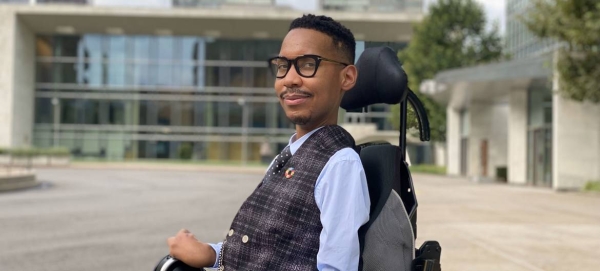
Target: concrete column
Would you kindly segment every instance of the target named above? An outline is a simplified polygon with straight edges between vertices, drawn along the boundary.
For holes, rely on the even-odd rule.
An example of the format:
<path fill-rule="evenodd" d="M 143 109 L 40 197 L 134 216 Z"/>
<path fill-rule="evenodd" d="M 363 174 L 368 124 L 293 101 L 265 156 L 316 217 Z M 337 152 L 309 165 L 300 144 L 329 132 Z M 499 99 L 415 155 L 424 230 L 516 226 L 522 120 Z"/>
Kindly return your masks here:
<path fill-rule="evenodd" d="M 447 166 L 447 151 L 446 144 L 442 142 L 433 142 L 432 145 L 434 149 L 434 161 L 435 165 L 440 166 Z"/>
<path fill-rule="evenodd" d="M 460 131 L 460 116 L 459 112 L 451 107 L 447 107 L 447 113 L 446 111 L 447 121 L 447 125 L 446 132 L 447 130 L 446 141 L 447 151 L 446 155 L 447 167 L 447 175 L 460 175 L 460 142 L 461 138 Z"/>
<path fill-rule="evenodd" d="M 510 91 L 509 102 L 509 107 L 508 146 L 508 182 L 516 184 L 525 184 L 527 180 L 527 136 L 528 126 L 527 122 L 528 116 L 528 97 L 526 89 L 514 89 Z"/>
<path fill-rule="evenodd" d="M 35 47 L 35 35 L 26 25 L 18 20 L 16 20 L 15 47 L 14 58 L 15 56 L 14 69 L 14 85 L 13 89 L 14 97 L 13 101 L 14 105 L 13 112 L 14 116 L 13 119 L 12 146 L 26 146 L 31 145 L 33 136 L 33 130 L 35 106 L 35 58 L 36 54 Z"/>
<path fill-rule="evenodd" d="M 14 47 L 14 31 L 16 18 L 14 13 L 4 7 L 0 6 L 0 147 L 7 147 L 12 145 L 12 120 L 13 116 L 12 112 L 13 104 L 13 65 L 14 59 L 13 55 Z"/>
<path fill-rule="evenodd" d="M 12 147 L 27 146 L 31 144 L 32 140 L 34 116 L 34 100 L 35 42 L 35 38 L 33 32 L 20 22 L 13 11 L 8 7 L 4 7 L 0 6 L 0 146 L 8 146 Z"/>
<path fill-rule="evenodd" d="M 489 171 L 485 173 L 481 163 L 482 156 L 481 147 L 483 141 L 487 141 L 488 149 L 488 155 L 486 158 L 488 161 L 488 165 L 490 165 L 489 152 L 491 145 L 490 138 L 492 123 L 492 104 L 483 103 L 482 101 L 477 103 L 473 103 L 469 108 L 469 116 L 468 120 L 470 121 L 469 128 L 470 126 L 468 141 L 468 169 L 467 167 L 468 176 L 474 178 L 474 180 L 478 180 L 492 176 Z"/>

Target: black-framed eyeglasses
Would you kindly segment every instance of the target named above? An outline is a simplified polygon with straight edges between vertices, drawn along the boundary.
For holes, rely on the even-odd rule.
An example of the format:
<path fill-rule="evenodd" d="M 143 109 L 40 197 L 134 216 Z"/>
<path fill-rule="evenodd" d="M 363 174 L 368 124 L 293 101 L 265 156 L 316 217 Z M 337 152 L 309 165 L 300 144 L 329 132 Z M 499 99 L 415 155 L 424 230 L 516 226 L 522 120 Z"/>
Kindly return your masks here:
<path fill-rule="evenodd" d="M 288 59 L 284 57 L 277 56 L 269 59 L 268 61 L 269 67 L 274 76 L 278 78 L 284 78 L 287 74 L 293 64 L 298 74 L 303 77 L 313 77 L 316 73 L 321 61 L 326 61 L 346 66 L 351 65 L 345 63 L 315 55 L 302 55 L 292 59 Z"/>

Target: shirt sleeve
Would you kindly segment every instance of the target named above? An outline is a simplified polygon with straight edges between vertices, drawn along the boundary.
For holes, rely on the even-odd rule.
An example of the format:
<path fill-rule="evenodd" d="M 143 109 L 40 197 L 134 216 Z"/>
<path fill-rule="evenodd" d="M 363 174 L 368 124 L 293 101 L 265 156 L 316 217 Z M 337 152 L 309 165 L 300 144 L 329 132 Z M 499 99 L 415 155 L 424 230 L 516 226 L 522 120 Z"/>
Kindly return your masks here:
<path fill-rule="evenodd" d="M 216 255 L 215 263 L 213 264 L 212 268 L 218 268 L 218 265 L 220 256 L 221 248 L 223 243 L 221 242 L 220 242 L 216 244 L 209 243 L 209 244 L 213 249 L 215 251 Z"/>
<path fill-rule="evenodd" d="M 319 250 L 317 256 L 317 267 L 319 271 L 356 271 L 358 267 L 360 250 L 358 235 L 358 229 L 369 220 L 370 202 L 366 177 L 358 154 L 352 149 L 346 148 L 339 151 L 333 155 L 323 169 L 317 180 L 315 187 L 315 197 L 316 203 L 321 212 L 320 219 L 323 227 L 320 237 Z"/>

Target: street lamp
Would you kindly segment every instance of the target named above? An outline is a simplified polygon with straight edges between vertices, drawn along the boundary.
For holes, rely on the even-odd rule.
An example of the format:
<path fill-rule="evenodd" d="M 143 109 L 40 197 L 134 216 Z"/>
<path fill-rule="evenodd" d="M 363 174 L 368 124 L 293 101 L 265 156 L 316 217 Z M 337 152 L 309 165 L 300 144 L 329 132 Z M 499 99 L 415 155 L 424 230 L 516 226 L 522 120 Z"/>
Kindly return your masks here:
<path fill-rule="evenodd" d="M 60 118 L 60 101 L 58 98 L 54 97 L 51 102 L 53 106 L 53 147 L 57 147 L 59 143 L 59 138 Z"/>
<path fill-rule="evenodd" d="M 241 152 L 242 164 L 245 165 L 247 164 L 248 156 L 248 112 L 246 100 L 244 98 L 240 98 L 237 100 L 238 104 L 242 107 L 242 148 Z"/>

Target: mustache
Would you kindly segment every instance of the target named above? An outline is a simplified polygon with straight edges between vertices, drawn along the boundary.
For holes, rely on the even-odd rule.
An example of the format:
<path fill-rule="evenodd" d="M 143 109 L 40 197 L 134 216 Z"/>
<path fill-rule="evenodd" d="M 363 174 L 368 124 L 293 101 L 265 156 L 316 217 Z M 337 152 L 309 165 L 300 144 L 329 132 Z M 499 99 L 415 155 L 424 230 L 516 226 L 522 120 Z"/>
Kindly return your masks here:
<path fill-rule="evenodd" d="M 308 92 L 298 88 L 287 88 L 280 94 L 280 98 L 283 99 L 285 96 L 290 95 L 296 94 L 308 96 L 312 96 L 312 94 Z"/>

